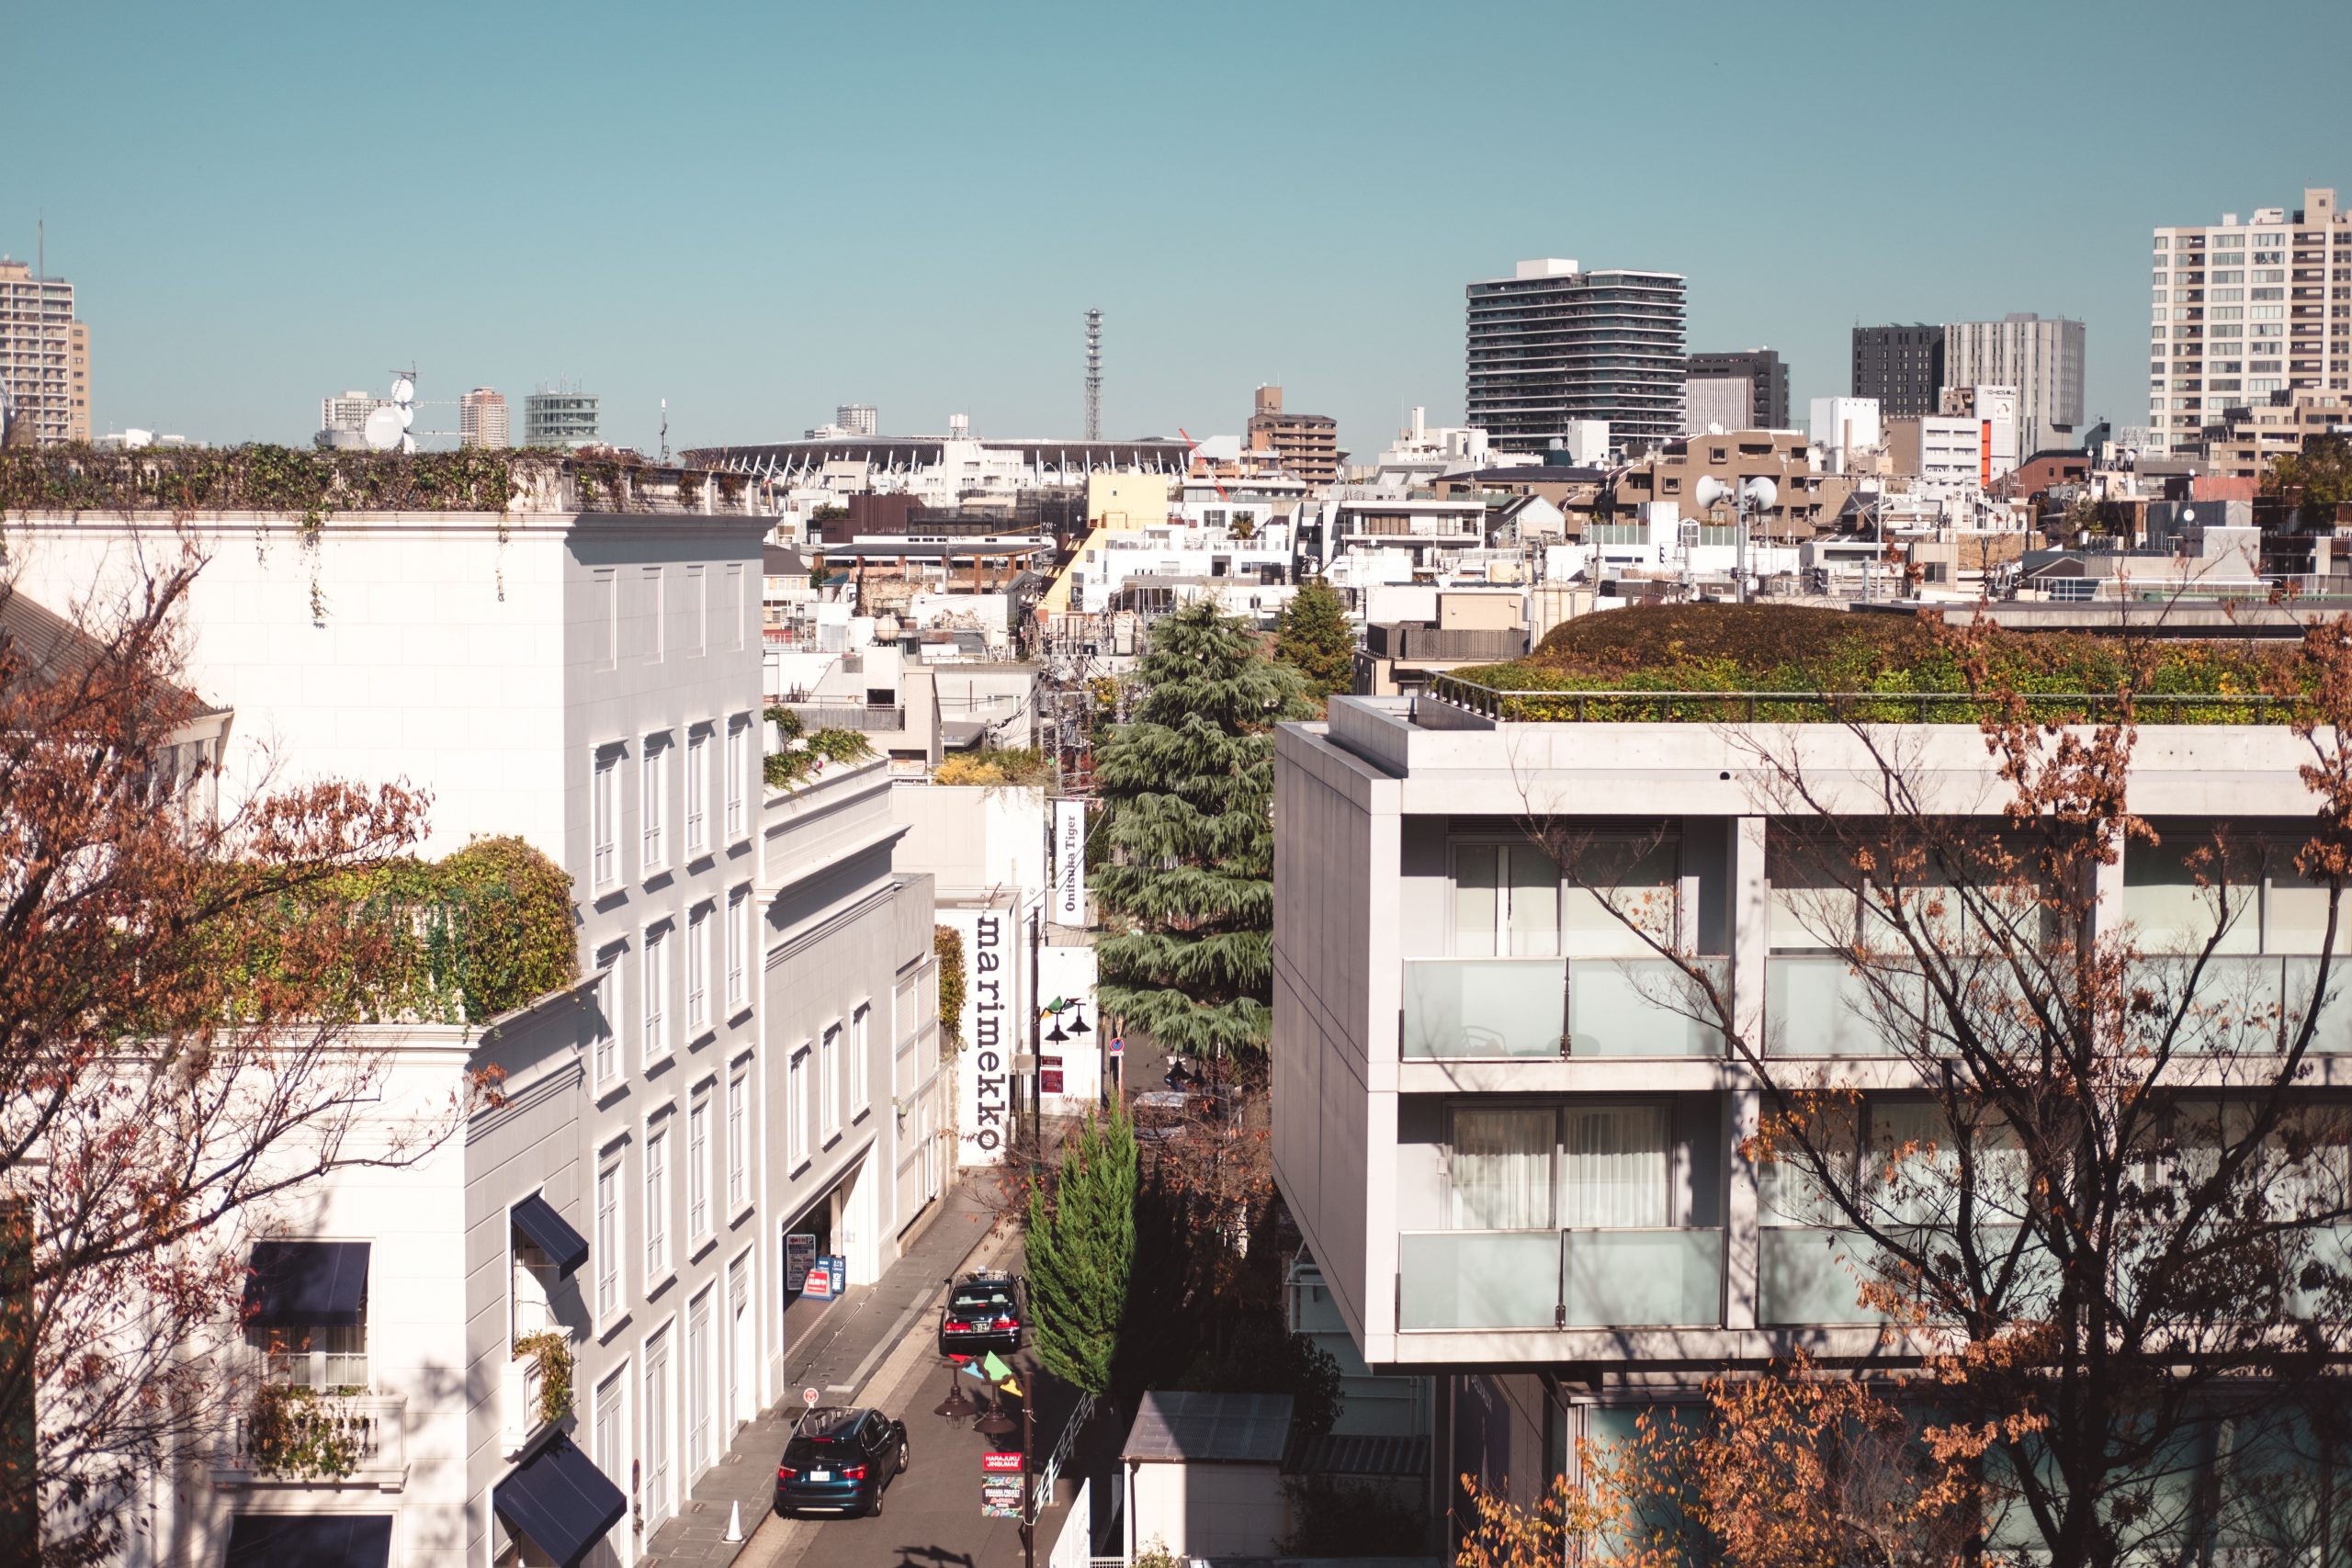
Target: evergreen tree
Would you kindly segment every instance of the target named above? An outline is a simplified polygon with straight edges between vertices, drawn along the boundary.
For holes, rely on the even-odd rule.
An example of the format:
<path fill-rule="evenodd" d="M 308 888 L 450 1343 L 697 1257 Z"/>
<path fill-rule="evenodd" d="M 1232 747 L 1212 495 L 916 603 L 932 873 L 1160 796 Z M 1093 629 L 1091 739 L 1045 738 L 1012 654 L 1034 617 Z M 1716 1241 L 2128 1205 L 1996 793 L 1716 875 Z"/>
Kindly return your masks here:
<path fill-rule="evenodd" d="M 1097 943 L 1101 1007 L 1170 1050 L 1204 1057 L 1263 1052 L 1271 1031 L 1272 724 L 1313 716 L 1297 671 L 1266 657 L 1257 633 L 1204 600 L 1160 619 L 1136 673 L 1145 692 L 1131 723 L 1116 728 L 1097 752 L 1095 776 L 1114 861 L 1096 876 L 1096 895 L 1113 927 Z"/>
<path fill-rule="evenodd" d="M 1303 583 L 1276 621 L 1275 658 L 1299 671 L 1310 694 L 1317 701 L 1352 690 L 1356 640 L 1341 595 L 1319 579 Z"/>
<path fill-rule="evenodd" d="M 1138 1155 L 1132 1124 L 1115 1100 L 1108 1112 L 1090 1120 L 1069 1145 L 1049 1198 L 1045 1182 L 1032 1179 L 1025 1244 L 1028 1277 L 1037 1321 L 1035 1346 L 1046 1369 L 1075 1386 L 1098 1396 L 1109 1388 L 1136 1249 Z"/>

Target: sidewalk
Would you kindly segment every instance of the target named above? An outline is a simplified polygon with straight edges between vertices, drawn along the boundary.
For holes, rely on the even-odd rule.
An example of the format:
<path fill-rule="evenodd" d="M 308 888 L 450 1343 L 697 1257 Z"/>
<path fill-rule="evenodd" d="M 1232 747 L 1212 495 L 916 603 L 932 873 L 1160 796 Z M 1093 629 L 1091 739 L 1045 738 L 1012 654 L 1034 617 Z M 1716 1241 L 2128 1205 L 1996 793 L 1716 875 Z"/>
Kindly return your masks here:
<path fill-rule="evenodd" d="M 731 1562 L 744 1543 L 724 1541 L 731 1505 L 740 1504 L 746 1538 L 757 1529 L 772 1506 L 774 1468 L 802 1407 L 801 1388 L 815 1386 L 824 1404 L 851 1404 L 884 1358 L 925 1319 L 942 1285 L 991 1233 L 992 1213 L 982 1196 L 996 1173 L 982 1169 L 949 1187 L 902 1254 L 873 1285 L 856 1287 L 814 1319 L 807 1332 L 790 1339 L 786 1355 L 786 1397 L 740 1429 L 729 1450 L 695 1484 L 681 1513 L 653 1532 L 640 1563 L 717 1565 Z"/>

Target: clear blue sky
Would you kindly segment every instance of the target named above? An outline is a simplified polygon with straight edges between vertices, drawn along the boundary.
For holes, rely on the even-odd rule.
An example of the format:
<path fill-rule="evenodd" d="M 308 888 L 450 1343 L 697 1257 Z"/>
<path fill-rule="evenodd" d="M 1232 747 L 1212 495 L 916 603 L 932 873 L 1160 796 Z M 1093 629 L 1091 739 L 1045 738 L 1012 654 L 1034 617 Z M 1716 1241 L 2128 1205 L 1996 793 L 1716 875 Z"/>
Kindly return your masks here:
<path fill-rule="evenodd" d="M 33 6 L 6 23 L 0 249 L 26 257 L 45 210 L 50 269 L 74 281 L 95 333 L 96 419 L 215 439 L 307 440 L 320 397 L 415 360 L 427 399 L 571 376 L 604 396 L 608 434 L 650 448 L 666 395 L 673 446 L 796 435 L 845 400 L 877 403 L 885 431 L 934 431 L 963 411 L 981 434 L 1077 434 L 1081 422 L 1081 310 L 1104 310 L 1107 434 L 1238 430 L 1259 381 L 1282 381 L 1291 407 L 1336 415 L 1344 445 L 1369 457 L 1417 401 L 1442 423 L 1461 415 L 1463 285 L 1538 254 L 1688 274 L 1691 348 L 1779 346 L 1800 400 L 1844 389 L 1851 324 L 2037 310 L 2087 320 L 2092 413 L 2143 420 L 2147 230 L 2297 201 L 2306 184 L 2352 189 L 2352 126 L 2341 95 L 2294 71 L 2222 114 L 2204 62 L 2229 54 L 2230 8 L 2177 3 L 1924 6 L 1067 5 L 603 5 L 122 6 Z M 2261 9 L 2262 59 L 2343 62 L 2352 46 L 2352 4 L 2294 0 Z"/>

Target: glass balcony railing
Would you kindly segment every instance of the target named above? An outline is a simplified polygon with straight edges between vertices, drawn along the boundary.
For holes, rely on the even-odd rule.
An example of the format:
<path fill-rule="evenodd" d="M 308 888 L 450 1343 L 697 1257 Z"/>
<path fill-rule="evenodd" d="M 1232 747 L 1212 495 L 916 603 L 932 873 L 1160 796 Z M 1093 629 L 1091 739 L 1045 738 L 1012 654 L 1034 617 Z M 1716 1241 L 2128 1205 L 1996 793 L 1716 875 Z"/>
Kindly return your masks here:
<path fill-rule="evenodd" d="M 1891 1007 L 1882 1003 L 1880 988 L 1845 957 L 1834 954 L 1772 955 L 1767 961 L 1767 1026 L 1770 1054 L 1792 1056 L 1877 1056 L 1896 1054 L 1897 1046 L 1885 1036 L 1888 1024 L 1917 1026 L 1923 1015 L 1927 994 L 1924 978 L 1915 974 L 1883 975 L 1894 991 Z"/>
<path fill-rule="evenodd" d="M 1766 1226 L 1759 1233 L 1759 1322 L 1768 1326 L 1883 1323 L 1883 1314 L 1859 1303 L 1859 1289 L 1870 1246 L 1857 1233 L 1831 1228 Z"/>
<path fill-rule="evenodd" d="M 1568 1012 L 1571 1055 L 1673 1057 L 1721 1056 L 1724 1049 L 1722 1030 L 1705 1018 L 1710 1009 L 1701 989 L 1674 960 L 1654 958 L 1573 959 L 1568 962 Z M 1722 959 L 1696 960 L 1720 996 L 1727 994 L 1727 964 Z"/>
<path fill-rule="evenodd" d="M 1718 1227 L 1405 1233 L 1399 1235 L 1398 1326 L 1404 1331 L 1713 1325 L 1722 1323 L 1724 1237 Z"/>
<path fill-rule="evenodd" d="M 2309 1010 L 2318 1012 L 2310 1048 L 2314 1053 L 2352 1053 L 2352 956 L 2338 956 L 2329 962 L 2324 994 L 2314 998 L 2320 976 L 2320 959 L 2315 955 L 2283 959 L 2283 987 L 2284 1022 L 2290 1040 Z"/>
<path fill-rule="evenodd" d="M 1557 1058 L 1561 1055 L 1566 1020 L 1566 961 L 1559 958 L 1444 958 L 1407 960 L 1404 965 L 1401 1054 L 1405 1060 Z"/>

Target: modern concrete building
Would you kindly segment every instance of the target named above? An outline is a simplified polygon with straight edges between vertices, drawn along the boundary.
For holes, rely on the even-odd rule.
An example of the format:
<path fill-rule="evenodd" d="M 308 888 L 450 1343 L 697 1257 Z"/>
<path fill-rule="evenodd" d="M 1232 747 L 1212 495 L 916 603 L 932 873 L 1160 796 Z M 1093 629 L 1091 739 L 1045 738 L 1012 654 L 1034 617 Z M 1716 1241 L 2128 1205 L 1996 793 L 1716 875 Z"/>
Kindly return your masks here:
<path fill-rule="evenodd" d="M 875 406 L 862 403 L 849 403 L 837 406 L 834 425 L 835 429 L 849 435 L 871 437 L 878 431 L 877 412 Z"/>
<path fill-rule="evenodd" d="M 1939 325 L 1917 323 L 1852 328 L 1851 396 L 1877 401 L 1884 418 L 1938 412 L 1942 388 L 1947 384 L 1945 329 Z"/>
<path fill-rule="evenodd" d="M 1882 445 L 1882 414 L 1875 400 L 1846 397 L 1811 399 L 1808 425 L 1812 443 L 1823 452 L 1825 463 L 1831 472 L 1845 473 L 1860 465 L 1863 454 L 1876 451 Z"/>
<path fill-rule="evenodd" d="M 534 448 L 572 449 L 597 443 L 600 439 L 599 397 L 572 388 L 543 389 L 525 396 L 524 446 Z"/>
<path fill-rule="evenodd" d="M 2217 426 L 2207 431 L 2207 453 L 2214 475 L 2260 481 L 2279 457 L 2300 453 L 2312 435 L 2332 433 L 2352 434 L 2352 396 L 2343 393 L 2275 392 L 2254 405 L 2227 407 Z"/>
<path fill-rule="evenodd" d="M 460 446 L 503 449 L 511 446 L 508 406 L 503 395 L 491 388 L 475 388 L 460 397 L 458 412 Z"/>
<path fill-rule="evenodd" d="M 220 1563 L 225 1545 L 323 1518 L 386 1543 L 372 1561 L 401 1567 L 635 1561 L 741 1423 L 782 1396 L 786 1346 L 827 1309 L 793 1272 L 811 1257 L 840 1257 L 852 1280 L 873 1280 L 947 1168 L 923 1098 L 939 1092 L 931 883 L 896 874 L 887 761 L 833 765 L 789 788 L 765 781 L 758 586 L 768 519 L 738 509 L 748 485 L 648 468 L 626 514 L 584 508 L 566 464 L 517 457 L 504 512 L 337 513 L 305 543 L 299 513 L 29 514 L 10 536 L 23 583 L 55 601 L 127 581 L 144 551 L 191 537 L 209 558 L 187 601 L 187 682 L 236 714 L 223 783 L 260 775 L 263 752 L 280 776 L 407 781 L 432 792 L 430 855 L 491 833 L 521 836 L 570 874 L 581 980 L 497 1027 L 384 1025 L 393 1064 L 382 1123 L 437 1105 L 481 1066 L 503 1069 L 502 1090 L 421 1166 L 341 1172 L 266 1221 L 306 1258 L 341 1259 L 333 1319 L 285 1318 L 330 1362 L 235 1350 L 261 1379 L 304 1381 L 369 1434 L 356 1472 L 303 1479 L 275 1472 L 239 1424 L 164 1468 L 130 1550 L 132 1568 Z M 541 1329 L 566 1340 L 574 1395 L 559 1420 L 538 1414 L 537 1366 L 515 1345 Z M 253 1561 L 325 1561 L 282 1541 Z M 550 1540 L 548 1506 L 578 1539 Z"/>
<path fill-rule="evenodd" d="M 1466 423 L 1486 430 L 1498 450 L 1543 452 L 1566 440 L 1574 421 L 1605 421 L 1616 449 L 1633 454 L 1682 434 L 1686 282 L 1682 275 L 1629 270 L 1580 270 L 1573 258 L 1521 261 L 1511 276 L 1474 282 L 1466 287 Z"/>
<path fill-rule="evenodd" d="M 1337 1315 L 1371 1371 L 1438 1376 L 1438 1475 L 1474 1475 L 1525 1505 L 1575 1461 L 1578 1439 L 1621 1439 L 1645 1409 L 1691 1400 L 1708 1376 L 1764 1366 L 1803 1347 L 1826 1364 L 1900 1361 L 1918 1351 L 1862 1304 L 1822 1208 L 1742 1147 L 1765 1109 L 1757 1071 L 1717 1029 L 1659 999 L 1670 966 L 1529 836 L 1532 821 L 1616 855 L 1643 931 L 1717 976 L 1741 1034 L 1763 1058 L 1801 1058 L 1804 1083 L 1854 1089 L 1864 1138 L 1882 1144 L 1920 1122 L 1924 1069 L 1892 1043 L 1849 965 L 1803 912 L 1830 908 L 1812 798 L 1770 792 L 1759 756 L 1783 758 L 1872 810 L 1879 779 L 1857 735 L 1836 724 L 1511 721 L 1428 693 L 1416 699 L 1334 698 L 1324 722 L 1282 725 L 1277 739 L 1272 1161 Z M 2143 728 L 2131 804 L 2188 845 L 2219 820 L 2290 843 L 2311 830 L 2315 801 L 2297 773 L 2310 750 L 2283 724 Z M 1975 724 L 1882 726 L 1870 742 L 1905 764 L 1921 797 L 1997 830 L 2009 799 Z M 2182 863 L 2137 852 L 2100 874 L 2098 921 L 2131 920 L 2150 952 L 2196 951 L 2199 895 Z M 2230 960 L 2273 988 L 2319 948 L 2307 886 L 2277 872 L 2272 917 L 2231 929 Z M 2336 1085 L 2352 1030 L 2342 1000 L 2330 1003 L 2312 1082 Z"/>
<path fill-rule="evenodd" d="M 1997 321 L 1947 323 L 1944 327 L 1944 375 L 1947 387 L 2001 385 L 2017 389 L 2020 451 L 2030 453 L 2062 446 L 2075 438 L 2084 424 L 2085 325 L 2078 321 L 2027 313 L 2011 313 Z"/>
<path fill-rule="evenodd" d="M 1725 425 L 1761 429 L 1784 429 L 1792 427 L 1788 369 L 1778 352 L 1768 347 L 1741 351 L 1694 353 L 1689 356 L 1689 378 L 1745 378 L 1750 385 L 1751 401 L 1738 419 Z"/>
<path fill-rule="evenodd" d="M 1673 503 L 1683 520 L 1731 525 L 1739 520 L 1729 497 L 1755 479 L 1770 480 L 1776 493 L 1771 508 L 1750 515 L 1758 539 L 1803 539 L 1836 525 L 1854 487 L 1850 479 L 1815 470 L 1806 435 L 1791 431 L 1737 430 L 1693 434 L 1672 442 L 1615 477 L 1616 505 L 1630 508 L 1654 502 Z M 1725 488 L 1712 507 L 1702 507 L 1698 499 L 1701 480 L 1711 478 Z"/>
<path fill-rule="evenodd" d="M 2333 188 L 2308 188 L 2301 207 L 2257 209 L 2246 222 L 2228 212 L 2217 225 L 2160 227 L 2154 230 L 2149 371 L 2150 423 L 2165 448 L 2177 453 L 2194 452 L 2227 408 L 2261 402 L 2275 392 L 2352 392 L 2352 212 L 2339 208 Z"/>
<path fill-rule="evenodd" d="M 1256 389 L 1252 414 L 1247 424 L 1247 445 L 1252 452 L 1272 452 L 1281 467 L 1313 488 L 1337 481 L 1344 454 L 1336 446 L 1336 422 L 1328 416 L 1283 411 L 1282 387 L 1263 384 Z"/>
<path fill-rule="evenodd" d="M 321 399 L 319 431 L 324 438 L 346 437 L 355 446 L 365 427 L 368 417 L 378 409 L 394 406 L 390 398 L 377 396 L 362 389 L 350 389 Z"/>
<path fill-rule="evenodd" d="M 0 381 L 14 410 L 11 419 L 23 422 L 39 446 L 91 440 L 91 372 L 87 325 L 76 320 L 74 286 L 63 279 L 37 276 L 31 264 L 0 257 Z"/>

